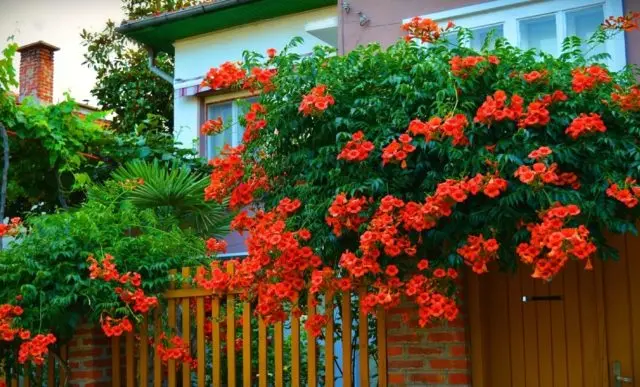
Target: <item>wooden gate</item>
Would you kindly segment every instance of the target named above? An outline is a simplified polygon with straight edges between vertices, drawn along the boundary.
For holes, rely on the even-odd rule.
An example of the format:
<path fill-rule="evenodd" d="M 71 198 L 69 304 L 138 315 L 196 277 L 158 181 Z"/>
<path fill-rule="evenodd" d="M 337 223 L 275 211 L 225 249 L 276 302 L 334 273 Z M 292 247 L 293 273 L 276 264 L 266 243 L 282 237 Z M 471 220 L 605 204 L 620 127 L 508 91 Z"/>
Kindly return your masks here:
<path fill-rule="evenodd" d="M 211 291 L 184 286 L 178 289 L 174 286 L 163 295 L 167 301 L 167 310 L 156 310 L 153 317 L 145 318 L 137 333 L 128 334 L 124 339 L 114 338 L 112 342 L 113 386 L 199 386 L 277 386 L 352 386 L 357 379 L 359 386 L 367 387 L 371 385 L 387 386 L 385 315 L 381 311 L 374 320 L 360 311 L 353 315 L 352 309 L 359 297 L 348 292 L 325 298 L 322 304 L 308 309 L 306 316 L 331 310 L 336 318 L 330 319 L 321 338 L 312 339 L 301 325 L 301 318 L 291 317 L 289 321 L 269 327 L 254 317 L 251 304 L 239 301 L 237 294 L 220 294 L 212 295 Z M 151 341 L 160 339 L 159 335 L 163 330 L 163 318 L 170 331 L 177 332 L 191 345 L 190 351 L 197 363 L 194 369 L 185 364 L 177 364 L 175 360 L 169 360 L 166 365 L 155 355 Z M 188 278 L 192 270 L 184 267 L 181 274 Z M 357 319 L 357 328 L 352 328 Z M 206 308 L 210 304 L 210 313 Z"/>
<path fill-rule="evenodd" d="M 626 386 L 640 385 L 640 237 L 612 237 L 610 243 L 620 251 L 621 259 L 617 262 L 603 262 L 596 258 L 593 271 L 585 271 L 582 265 L 572 261 L 550 284 L 531 278 L 531 267 L 521 267 L 515 275 L 494 272 L 481 276 L 469 275 L 471 349 L 473 387 L 551 387 L 560 386 L 583 387 Z M 620 379 L 618 384 L 614 384 L 616 377 L 629 379 Z"/>

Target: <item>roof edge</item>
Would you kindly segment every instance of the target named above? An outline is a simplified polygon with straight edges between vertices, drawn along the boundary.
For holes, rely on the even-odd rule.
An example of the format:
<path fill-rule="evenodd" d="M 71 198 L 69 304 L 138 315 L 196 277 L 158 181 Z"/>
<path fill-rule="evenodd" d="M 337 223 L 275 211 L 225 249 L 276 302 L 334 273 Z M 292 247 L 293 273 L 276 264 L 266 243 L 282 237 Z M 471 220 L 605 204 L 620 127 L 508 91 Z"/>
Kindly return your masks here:
<path fill-rule="evenodd" d="M 36 48 L 41 47 L 45 48 L 53 52 L 60 50 L 61 49 L 57 47 L 42 40 L 40 40 L 35 42 L 27 44 L 22 46 L 17 49 L 17 52 L 23 52 L 32 49 Z"/>

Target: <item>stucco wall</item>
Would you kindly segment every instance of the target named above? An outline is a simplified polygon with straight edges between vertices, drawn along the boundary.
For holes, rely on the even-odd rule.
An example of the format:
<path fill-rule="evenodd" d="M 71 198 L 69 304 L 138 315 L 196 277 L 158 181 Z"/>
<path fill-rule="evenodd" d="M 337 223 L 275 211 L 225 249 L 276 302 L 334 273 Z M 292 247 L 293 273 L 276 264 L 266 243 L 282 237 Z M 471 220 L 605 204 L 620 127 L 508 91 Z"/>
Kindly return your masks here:
<path fill-rule="evenodd" d="M 628 63 L 640 65 L 640 31 L 633 31 L 635 32 L 626 33 L 626 41 L 627 51 L 626 49 L 627 59 Z M 640 12 L 640 0 L 624 0 L 624 4 L 625 12 L 633 11 Z"/>
<path fill-rule="evenodd" d="M 342 52 L 350 51 L 359 44 L 365 44 L 371 42 L 379 42 L 384 46 L 388 46 L 397 40 L 402 34 L 400 28 L 403 19 L 442 11 L 448 9 L 460 7 L 485 2 L 481 0 L 374 0 L 348 0 L 351 10 L 347 15 L 340 7 L 340 28 L 344 32 L 339 39 L 339 46 Z M 365 26 L 360 26 L 360 17 L 357 12 L 363 12 L 371 21 Z"/>
<path fill-rule="evenodd" d="M 243 51 L 247 50 L 263 53 L 269 48 L 282 49 L 293 37 L 300 36 L 305 42 L 294 51 L 302 54 L 310 52 L 315 45 L 327 44 L 307 32 L 304 27 L 307 23 L 328 19 L 336 16 L 337 11 L 336 7 L 328 7 L 316 10 L 264 21 L 177 41 L 175 45 L 175 78 L 174 89 L 178 89 L 199 84 L 203 75 L 212 67 L 217 66 L 226 61 L 234 61 L 241 60 Z M 197 135 L 199 124 L 199 102 L 197 97 L 179 97 L 176 92 L 174 116 L 174 128 L 177 135 L 177 140 L 187 147 L 191 147 Z"/>

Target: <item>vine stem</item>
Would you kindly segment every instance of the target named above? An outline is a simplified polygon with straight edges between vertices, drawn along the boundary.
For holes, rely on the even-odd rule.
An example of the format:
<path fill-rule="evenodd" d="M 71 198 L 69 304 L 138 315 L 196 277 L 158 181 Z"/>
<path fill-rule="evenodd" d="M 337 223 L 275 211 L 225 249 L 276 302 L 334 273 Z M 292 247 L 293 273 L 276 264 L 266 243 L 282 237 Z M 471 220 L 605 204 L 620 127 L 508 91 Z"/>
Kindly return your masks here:
<path fill-rule="evenodd" d="M 4 221 L 7 191 L 8 180 L 9 158 L 9 148 L 8 135 L 6 127 L 0 121 L 0 135 L 2 136 L 3 148 L 3 159 L 2 178 L 0 188 L 0 221 Z M 0 252 L 3 248 L 3 240 L 0 236 Z"/>

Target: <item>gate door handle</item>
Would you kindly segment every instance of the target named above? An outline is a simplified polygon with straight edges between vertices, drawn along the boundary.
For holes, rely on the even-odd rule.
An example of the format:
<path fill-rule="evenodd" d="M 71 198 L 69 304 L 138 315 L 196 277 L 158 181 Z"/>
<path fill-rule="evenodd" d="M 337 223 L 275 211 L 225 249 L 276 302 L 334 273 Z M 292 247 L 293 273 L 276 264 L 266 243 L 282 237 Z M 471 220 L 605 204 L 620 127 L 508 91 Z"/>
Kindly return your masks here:
<path fill-rule="evenodd" d="M 633 383 L 633 379 L 629 377 L 623 377 L 621 374 L 621 365 L 620 361 L 615 361 L 613 364 L 614 387 L 623 387 L 623 384 L 629 384 Z"/>

